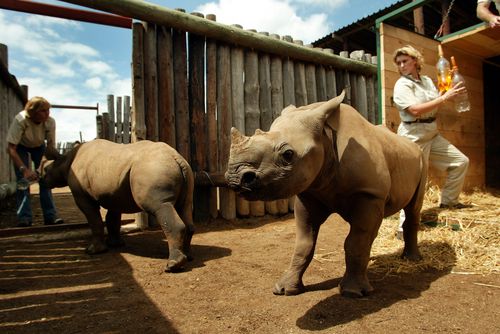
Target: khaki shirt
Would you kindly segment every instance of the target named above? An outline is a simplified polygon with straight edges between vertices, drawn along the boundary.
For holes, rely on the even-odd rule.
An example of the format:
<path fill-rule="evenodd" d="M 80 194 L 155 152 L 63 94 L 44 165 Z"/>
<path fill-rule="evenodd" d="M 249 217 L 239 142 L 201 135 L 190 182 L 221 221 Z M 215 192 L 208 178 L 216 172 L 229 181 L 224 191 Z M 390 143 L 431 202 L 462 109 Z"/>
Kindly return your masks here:
<path fill-rule="evenodd" d="M 50 116 L 47 121 L 39 124 L 32 122 L 29 118 L 29 116 L 25 110 L 23 110 L 16 115 L 9 128 L 7 136 L 7 142 L 13 144 L 17 145 L 19 144 L 30 148 L 39 147 L 47 140 L 47 146 L 55 146 L 55 131 L 56 125 L 55 120 Z"/>
<path fill-rule="evenodd" d="M 431 79 L 427 76 L 421 75 L 419 81 L 410 76 L 401 76 L 397 81 L 394 88 L 393 99 L 400 114 L 401 120 L 408 122 L 415 121 L 416 117 L 406 111 L 407 108 L 413 105 L 424 103 L 435 99 L 439 96 L 439 92 Z M 422 119 L 434 117 L 438 109 L 436 108 L 418 117 Z"/>

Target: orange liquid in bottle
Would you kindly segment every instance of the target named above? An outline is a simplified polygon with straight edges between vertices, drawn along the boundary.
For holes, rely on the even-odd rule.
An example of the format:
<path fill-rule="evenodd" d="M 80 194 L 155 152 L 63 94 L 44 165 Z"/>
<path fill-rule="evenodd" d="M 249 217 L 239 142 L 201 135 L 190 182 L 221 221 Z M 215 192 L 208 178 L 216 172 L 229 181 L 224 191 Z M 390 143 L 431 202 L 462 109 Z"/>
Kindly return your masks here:
<path fill-rule="evenodd" d="M 452 84 L 452 75 L 450 67 L 450 63 L 448 61 L 444 56 L 443 49 L 440 43 L 438 46 L 438 53 L 439 57 L 438 61 L 436 65 L 437 73 L 438 85 L 438 89 L 440 93 L 444 92 L 451 88 Z"/>
<path fill-rule="evenodd" d="M 438 75 L 438 89 L 440 93 L 443 92 L 445 92 L 451 88 L 452 84 L 452 78 L 451 73 L 446 73 L 448 74 L 442 74 Z"/>

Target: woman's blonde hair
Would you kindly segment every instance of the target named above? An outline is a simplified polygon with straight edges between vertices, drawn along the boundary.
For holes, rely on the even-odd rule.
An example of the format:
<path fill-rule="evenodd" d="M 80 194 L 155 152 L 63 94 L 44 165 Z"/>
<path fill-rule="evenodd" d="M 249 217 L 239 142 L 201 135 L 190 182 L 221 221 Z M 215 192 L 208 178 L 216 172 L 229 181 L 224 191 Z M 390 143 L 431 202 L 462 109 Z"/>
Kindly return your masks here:
<path fill-rule="evenodd" d="M 406 55 L 411 57 L 416 60 L 416 68 L 419 73 L 424 63 L 424 59 L 421 53 L 411 45 L 406 45 L 394 51 L 393 60 L 393 61 L 396 65 L 396 58 L 401 55 Z"/>
<path fill-rule="evenodd" d="M 40 110 L 44 110 L 52 108 L 51 107 L 50 103 L 44 98 L 42 97 L 36 96 L 32 98 L 26 103 L 24 110 L 25 109 L 31 117 L 34 113 Z"/>

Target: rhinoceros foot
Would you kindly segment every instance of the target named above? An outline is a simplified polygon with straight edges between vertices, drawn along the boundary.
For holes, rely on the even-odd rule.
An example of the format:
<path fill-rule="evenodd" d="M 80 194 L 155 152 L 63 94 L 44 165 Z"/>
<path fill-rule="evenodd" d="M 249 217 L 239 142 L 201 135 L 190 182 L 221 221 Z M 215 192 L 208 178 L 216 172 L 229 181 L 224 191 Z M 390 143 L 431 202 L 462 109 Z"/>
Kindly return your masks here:
<path fill-rule="evenodd" d="M 360 298 L 369 295 L 374 289 L 367 280 L 361 280 L 347 279 L 344 277 L 340 284 L 340 291 L 342 296 L 349 298 Z"/>
<path fill-rule="evenodd" d="M 169 258 L 167 261 L 167 265 L 165 269 L 165 272 L 178 272 L 182 270 L 183 269 L 183 265 L 187 262 L 188 258 L 188 257 L 178 250 L 175 250 L 170 252 Z"/>
<path fill-rule="evenodd" d="M 108 248 L 105 243 L 92 243 L 86 248 L 85 252 L 88 254 L 93 255 L 103 253 L 108 251 Z"/>
<path fill-rule="evenodd" d="M 273 289 L 273 294 L 278 295 L 284 295 L 288 296 L 301 294 L 306 290 L 301 280 L 297 277 L 296 273 L 291 272 L 287 271 L 280 279 L 275 285 Z"/>
<path fill-rule="evenodd" d="M 414 261 L 414 262 L 422 260 L 422 257 L 419 251 L 418 250 L 414 251 L 411 251 L 405 248 L 401 256 L 401 258 L 411 260 L 409 261 Z"/>
<path fill-rule="evenodd" d="M 278 295 L 282 295 L 291 296 L 300 294 L 304 292 L 305 290 L 304 286 L 301 283 L 301 286 L 291 287 L 287 288 L 276 283 L 273 289 L 273 294 Z"/>

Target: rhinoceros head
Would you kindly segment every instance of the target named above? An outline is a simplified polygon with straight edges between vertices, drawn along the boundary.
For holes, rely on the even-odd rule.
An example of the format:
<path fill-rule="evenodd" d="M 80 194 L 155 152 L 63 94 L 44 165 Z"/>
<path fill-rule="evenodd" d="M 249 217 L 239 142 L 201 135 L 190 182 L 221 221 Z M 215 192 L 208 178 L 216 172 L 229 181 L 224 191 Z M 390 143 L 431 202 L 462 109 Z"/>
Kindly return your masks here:
<path fill-rule="evenodd" d="M 316 103 L 298 108 L 291 106 L 284 109 L 281 114 L 272 124 L 268 133 L 257 129 L 251 137 L 242 135 L 236 128 L 231 128 L 231 145 L 228 166 L 225 176 L 229 187 L 248 200 L 272 200 L 289 197 L 302 192 L 308 188 L 316 178 L 323 165 L 324 157 L 324 152 L 322 139 L 326 120 L 338 108 L 344 97 L 344 92 L 330 101 Z"/>
<path fill-rule="evenodd" d="M 79 143 L 75 143 L 72 150 L 65 154 L 61 154 L 55 150 L 48 150 L 45 154 L 47 160 L 41 165 L 40 172 L 41 182 L 44 182 L 48 188 L 64 187 L 68 185 L 68 176 L 72 161 L 77 151 L 81 145 Z"/>

